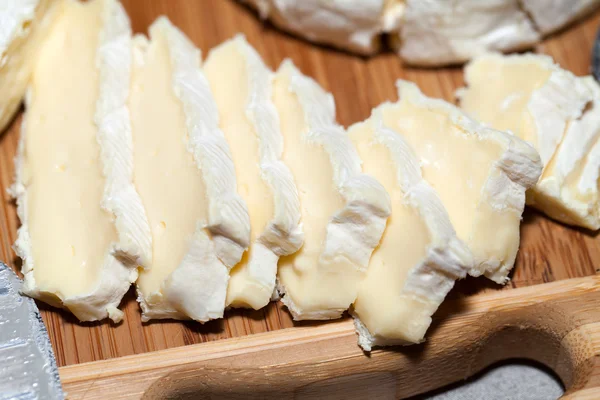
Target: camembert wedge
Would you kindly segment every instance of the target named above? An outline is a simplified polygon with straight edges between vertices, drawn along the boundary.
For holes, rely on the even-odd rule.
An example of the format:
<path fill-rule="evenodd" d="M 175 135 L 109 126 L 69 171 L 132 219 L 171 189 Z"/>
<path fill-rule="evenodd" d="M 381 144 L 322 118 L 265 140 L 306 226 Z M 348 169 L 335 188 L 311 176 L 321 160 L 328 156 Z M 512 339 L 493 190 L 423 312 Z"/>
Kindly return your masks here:
<path fill-rule="evenodd" d="M 453 105 L 442 100 L 428 98 L 422 94 L 415 84 L 401 80 L 397 83 L 400 100 L 396 103 L 384 103 L 375 109 L 374 115 L 381 115 L 382 123 L 387 127 L 399 133 L 414 151 L 422 167 L 423 178 L 435 189 L 448 213 L 458 237 L 468 245 L 473 255 L 474 264 L 470 274 L 476 276 L 482 274 L 499 283 L 504 283 L 514 263 L 519 244 L 519 226 L 525 203 L 525 191 L 536 183 L 541 171 L 540 157 L 533 147 L 521 140 L 503 132 L 488 128 L 473 120 Z"/>
<path fill-rule="evenodd" d="M 230 268 L 239 262 L 249 243 L 249 219 L 246 205 L 237 193 L 235 172 L 230 150 L 219 127 L 218 112 L 208 83 L 200 67 L 201 59 L 199 50 L 165 17 L 160 17 L 149 27 L 150 41 L 139 35 L 135 39 L 132 93 L 129 101 L 132 118 L 134 153 L 134 181 L 146 210 L 151 230 L 153 258 L 137 281 L 138 300 L 143 311 L 142 320 L 158 318 L 192 319 L 203 322 L 223 316 Z"/>
<path fill-rule="evenodd" d="M 145 263 L 151 256 L 148 225 L 139 197 L 132 184 L 131 127 L 126 101 L 130 89 L 131 31 L 128 18 L 122 6 L 115 0 L 93 0 L 85 3 L 69 0 L 60 3 L 58 19 L 47 37 L 32 74 L 17 161 L 17 174 L 13 194 L 17 197 L 18 213 L 22 222 L 15 248 L 18 255 L 23 259 L 24 293 L 56 306 L 66 307 L 82 321 L 98 320 L 108 317 L 118 322 L 123 314 L 117 307 L 137 275 L 137 265 Z"/>
<path fill-rule="evenodd" d="M 61 7 L 60 3 L 64 0 L 3 0 L 0 6 L 0 132 L 4 130 L 22 101 L 38 56 L 40 48 L 51 28 Z"/>
<path fill-rule="evenodd" d="M 544 34 L 549 34 L 562 28 L 573 21 L 593 12 L 600 4 L 600 0 L 553 0 L 549 1 L 531 0 L 520 0 L 521 4 L 524 9 L 532 19 L 537 29 Z"/>
<path fill-rule="evenodd" d="M 306 38 L 311 41 L 350 50 L 362 54 L 373 54 L 381 48 L 381 33 L 398 30 L 404 9 L 404 0 L 251 0 L 242 0 L 256 7 L 262 19 L 268 19 L 275 25 L 280 28 Z"/>
<path fill-rule="evenodd" d="M 557 66 L 549 57 L 531 54 L 506 56 L 490 54 L 474 59 L 465 69 L 465 77 L 468 87 L 459 92 L 462 108 L 474 117 L 495 128 L 508 131 L 532 144 L 539 151 L 544 168 L 541 178 L 533 190 L 528 193 L 528 203 L 541 210 L 551 217 L 560 221 L 593 229 L 600 229 L 600 220 L 598 198 L 598 157 L 595 145 L 600 137 L 600 88 L 592 77 L 579 78 Z"/>
<path fill-rule="evenodd" d="M 299 194 L 305 240 L 302 248 L 296 254 L 280 258 L 278 273 L 278 288 L 283 296 L 282 300 L 296 320 L 307 319 L 327 319 L 338 318 L 355 300 L 359 282 L 367 268 L 373 250 L 378 245 L 390 213 L 390 199 L 383 186 L 372 177 L 361 172 L 361 160 L 343 128 L 335 122 L 335 108 L 333 97 L 324 91 L 316 82 L 303 74 L 287 59 L 280 67 L 273 82 L 273 101 L 280 116 L 281 131 L 284 136 L 284 148 L 282 159 L 294 175 Z"/>
<path fill-rule="evenodd" d="M 471 253 L 465 244 L 458 239 L 441 200 L 433 188 L 423 179 L 418 158 L 400 133 L 383 124 L 383 109 L 379 108 L 367 121 L 351 126 L 348 133 L 356 147 L 363 162 L 363 170 L 377 178 L 391 195 L 392 212 L 380 244 L 373 253 L 366 275 L 359 285 L 358 294 L 352 309 L 360 345 L 367 352 L 374 346 L 418 343 L 423 340 L 425 333 L 431 322 L 431 317 L 454 284 L 455 280 L 464 277 L 472 265 Z"/>
<path fill-rule="evenodd" d="M 204 72 L 210 84 L 219 112 L 220 126 L 230 146 L 234 161 L 237 179 L 238 191 L 249 207 L 251 227 L 251 246 L 240 262 L 231 272 L 226 303 L 227 306 L 261 308 L 268 304 L 274 292 L 279 257 L 293 253 L 301 247 L 303 238 L 300 222 L 300 208 L 297 190 L 291 172 L 280 159 L 283 149 L 283 139 L 280 129 L 279 117 L 271 99 L 273 74 L 263 62 L 259 55 L 241 35 L 222 44 L 210 52 L 204 64 Z"/>
<path fill-rule="evenodd" d="M 520 9 L 519 0 L 453 0 L 407 0 L 399 36 L 400 40 L 395 40 L 401 58 L 408 63 L 418 65 L 437 65 L 461 63 L 487 51 L 516 51 L 529 48 L 540 40 L 540 36 L 526 14 Z"/>

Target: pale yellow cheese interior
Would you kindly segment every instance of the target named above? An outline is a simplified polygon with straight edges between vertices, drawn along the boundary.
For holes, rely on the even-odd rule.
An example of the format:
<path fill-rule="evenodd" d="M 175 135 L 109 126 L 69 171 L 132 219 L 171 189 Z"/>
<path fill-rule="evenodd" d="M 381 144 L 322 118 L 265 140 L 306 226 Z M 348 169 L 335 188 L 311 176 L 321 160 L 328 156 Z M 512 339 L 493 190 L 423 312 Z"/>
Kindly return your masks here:
<path fill-rule="evenodd" d="M 451 221 L 459 238 L 467 243 L 478 263 L 492 260 L 511 262 L 518 246 L 520 213 L 514 210 L 498 211 L 489 205 L 483 189 L 494 165 L 500 158 L 504 150 L 500 143 L 487 139 L 483 139 L 465 131 L 451 120 L 446 111 L 413 103 L 406 97 L 398 103 L 382 107 L 383 121 L 385 125 L 401 134 L 413 149 L 420 160 L 424 179 L 434 187 L 448 212 Z"/>
<path fill-rule="evenodd" d="M 531 143 L 536 144 L 538 140 L 537 131 L 532 116 L 526 108 L 533 92 L 545 84 L 550 77 L 551 71 L 533 60 L 529 62 L 515 63 L 504 63 L 494 62 L 494 59 L 482 59 L 469 66 L 469 74 L 471 85 L 461 98 L 461 108 L 478 120 L 491 126 L 498 130 L 509 131 L 518 137 Z"/>
<path fill-rule="evenodd" d="M 391 199 L 392 213 L 388 220 L 386 229 L 379 245 L 372 255 L 365 278 L 360 283 L 356 300 L 353 307 L 356 314 L 372 335 L 377 335 L 390 339 L 396 339 L 417 342 L 422 338 L 429 323 L 429 317 L 436 307 L 425 300 L 406 295 L 403 290 L 410 270 L 421 263 L 426 255 L 426 250 L 431 241 L 429 230 L 417 209 L 407 204 L 403 193 L 398 182 L 398 168 L 387 147 L 374 141 L 372 121 L 353 126 L 348 132 L 363 161 L 363 171 L 377 179 L 385 188 Z"/>
<path fill-rule="evenodd" d="M 134 152 L 134 184 L 139 193 L 147 214 L 152 234 L 152 263 L 149 270 L 141 271 L 137 284 L 139 289 L 149 302 L 159 302 L 161 285 L 171 272 L 175 270 L 188 250 L 190 241 L 199 221 L 207 221 L 207 199 L 202 173 L 197 167 L 192 155 L 186 148 L 188 137 L 183 107 L 173 92 L 171 59 L 165 35 L 161 33 L 154 36 L 145 55 L 145 64 L 134 67 L 132 78 L 132 89 L 129 103 L 132 125 Z M 153 299 L 149 296 L 154 294 L 159 297 Z"/>
<path fill-rule="evenodd" d="M 280 258 L 278 272 L 280 281 L 286 289 L 286 293 L 299 308 L 306 312 L 334 309 L 347 308 L 355 298 L 356 287 L 360 274 L 353 265 L 340 263 L 329 265 L 318 261 L 323 249 L 327 225 L 333 215 L 346 205 L 334 184 L 332 167 L 329 156 L 321 146 L 307 141 L 305 136 L 309 128 L 304 116 L 304 111 L 295 94 L 290 91 L 290 69 L 281 68 L 275 76 L 273 100 L 280 115 L 281 131 L 284 136 L 284 150 L 282 158 L 294 175 L 299 194 L 301 208 L 302 224 L 305 235 L 304 245 L 296 254 Z"/>
<path fill-rule="evenodd" d="M 248 205 L 251 227 L 251 242 L 255 243 L 273 216 L 273 193 L 261 177 L 259 137 L 247 116 L 247 106 L 250 101 L 248 69 L 246 59 L 241 52 L 239 41 L 232 41 L 212 51 L 204 64 L 204 70 L 219 111 L 220 126 L 230 147 L 236 172 L 238 193 Z M 253 253 L 253 244 L 241 260 L 232 270 L 227 295 L 226 306 L 261 308 L 273 293 L 265 292 L 266 288 L 254 279 L 248 272 L 248 263 Z"/>
<path fill-rule="evenodd" d="M 110 214 L 101 208 L 105 180 L 103 174 L 94 116 L 99 92 L 99 76 L 96 66 L 96 54 L 101 28 L 102 1 L 94 1 L 88 3 L 68 2 L 60 19 L 48 37 L 33 73 L 30 89 L 31 98 L 25 118 L 24 182 L 27 188 L 27 206 L 28 222 L 34 266 L 33 274 L 37 288 L 43 292 L 52 293 L 61 299 L 90 293 L 94 288 L 110 245 L 118 239 Z"/>
<path fill-rule="evenodd" d="M 18 29 L 24 28 L 29 31 L 25 34 L 11 37 L 11 41 L 0 55 L 1 59 L 0 66 L 0 131 L 4 130 L 22 101 L 32 73 L 37 63 L 37 59 L 40 49 L 54 24 L 57 16 L 62 10 L 62 0 L 39 0 L 32 20 L 24 20 Z"/>

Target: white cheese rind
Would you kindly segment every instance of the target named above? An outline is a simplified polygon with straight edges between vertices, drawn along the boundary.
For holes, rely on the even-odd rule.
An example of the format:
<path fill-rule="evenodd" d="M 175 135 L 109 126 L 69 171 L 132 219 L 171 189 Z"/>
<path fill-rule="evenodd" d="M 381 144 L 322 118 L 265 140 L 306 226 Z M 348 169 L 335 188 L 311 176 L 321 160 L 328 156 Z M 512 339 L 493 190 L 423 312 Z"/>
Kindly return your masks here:
<path fill-rule="evenodd" d="M 97 140 L 99 144 L 104 176 L 106 180 L 102 207 L 115 216 L 115 224 L 119 238 L 115 255 L 124 258 L 132 258 L 126 263 L 145 266 L 152 260 L 151 232 L 142 202 L 133 184 L 133 156 L 131 122 L 127 102 L 130 90 L 132 56 L 131 29 L 127 14 L 119 2 L 111 0 L 105 11 L 103 29 L 100 34 L 100 39 L 97 57 L 97 63 L 100 75 L 100 91 L 96 109 L 95 122 L 98 128 Z"/>
<path fill-rule="evenodd" d="M 229 269 L 239 262 L 249 243 L 250 225 L 246 205 L 237 193 L 236 181 L 230 149 L 218 125 L 218 113 L 207 81 L 200 67 L 200 51 L 165 17 L 159 17 L 149 29 L 151 40 L 161 36 L 165 38 L 170 59 L 172 89 L 175 96 L 182 106 L 188 138 L 182 145 L 193 157 L 195 165 L 201 172 L 207 199 L 198 199 L 199 203 L 206 200 L 208 221 L 197 221 L 195 231 L 189 239 L 189 246 L 183 257 L 162 283 L 159 290 L 145 295 L 138 283 L 138 301 L 143 311 L 142 320 L 161 318 L 192 319 L 203 322 L 223 316 L 229 273 Z M 144 51 L 148 44 L 144 37 L 136 37 L 135 42 L 138 62 L 144 64 Z"/>
<path fill-rule="evenodd" d="M 532 0 L 520 0 L 522 6 L 532 19 L 537 29 L 545 35 L 556 31 L 576 20 L 591 12 L 600 5 L 600 0 L 552 0 L 548 1 Z"/>
<path fill-rule="evenodd" d="M 400 134 L 384 125 L 381 113 L 375 112 L 371 118 L 373 127 L 372 143 L 385 146 L 388 150 L 396 168 L 397 183 L 403 194 L 399 204 L 392 206 L 400 208 L 406 205 L 416 212 L 427 228 L 430 240 L 424 256 L 418 264 L 409 266 L 410 270 L 393 304 L 379 304 L 376 310 L 361 307 L 355 308 L 352 312 L 359 337 L 359 344 L 365 351 L 369 351 L 375 346 L 384 346 L 417 343 L 423 340 L 424 335 L 431 322 L 431 316 L 453 286 L 456 279 L 464 278 L 473 263 L 472 256 L 465 243 L 458 239 L 441 200 L 433 188 L 422 178 L 420 162 L 409 145 Z M 392 335 L 372 333 L 360 319 L 359 310 L 363 312 L 377 314 L 390 324 L 389 318 L 394 318 L 391 314 L 379 310 L 407 308 L 407 314 L 415 318 L 408 323 L 397 321 L 395 330 Z M 368 286 L 377 293 L 368 293 L 375 298 L 382 291 L 395 289 L 393 283 L 389 288 L 384 281 L 378 281 L 376 286 Z M 383 261 L 388 265 L 396 265 L 403 268 L 401 258 Z M 354 127 L 350 127 L 349 134 L 352 139 Z M 383 241 L 396 239 L 384 236 Z M 359 289 L 358 303 L 363 292 Z M 401 215 L 394 216 L 392 208 L 392 218 L 397 218 Z M 366 280 L 370 279 L 368 269 Z M 406 226 L 407 231 L 412 227 Z"/>
<path fill-rule="evenodd" d="M 128 212 L 130 206 L 136 213 L 126 218 L 116 215 L 119 240 L 107 249 L 96 283 L 90 293 L 82 295 L 62 297 L 39 288 L 34 276 L 37 261 L 33 259 L 28 224 L 27 188 L 24 183 L 24 164 L 26 128 L 24 118 L 16 163 L 16 181 L 11 191 L 13 196 L 17 198 L 17 211 L 22 223 L 14 247 L 16 252 L 23 260 L 22 271 L 24 275 L 23 293 L 56 306 L 68 308 L 80 321 L 94 321 L 108 317 L 117 322 L 121 320 L 123 313 L 117 308 L 123 296 L 138 276 L 136 260 L 146 257 L 147 245 L 147 222 L 140 204 L 124 204 L 123 200 L 139 200 L 131 182 L 131 171 L 126 164 L 131 161 L 130 133 L 128 114 L 124 103 L 129 91 L 130 37 L 131 33 L 128 18 L 120 3 L 114 0 L 94 0 L 102 3 L 102 26 L 98 47 L 96 51 L 100 83 L 99 96 L 96 107 L 97 140 L 100 148 L 102 165 L 106 180 L 103 207 L 110 212 Z M 120 146 L 114 158 L 109 156 L 111 146 Z M 111 193 L 120 198 L 107 199 Z M 119 58 L 112 58 L 113 54 L 118 54 Z"/>
<path fill-rule="evenodd" d="M 322 244 L 318 268 L 328 272 L 336 269 L 336 265 L 350 265 L 357 271 L 364 272 L 367 268 L 371 254 L 380 241 L 391 209 L 389 196 L 381 184 L 372 177 L 362 173 L 361 160 L 343 128 L 335 122 L 335 104 L 332 96 L 324 91 L 315 81 L 301 73 L 290 61 L 286 59 L 279 70 L 287 71 L 291 77 L 288 90 L 295 95 L 301 107 L 307 127 L 302 139 L 312 145 L 322 147 L 328 155 L 333 171 L 333 184 L 344 200 L 345 206 L 332 216 L 327 224 L 325 240 Z M 329 319 L 338 318 L 350 305 L 356 295 L 355 291 L 347 304 L 333 306 L 326 304 L 321 304 L 310 310 L 305 310 L 292 299 L 292 295 L 301 297 L 304 293 L 290 293 L 285 281 L 280 274 L 278 282 L 278 290 L 283 294 L 282 301 L 288 308 L 295 320 L 312 319 Z"/>
<path fill-rule="evenodd" d="M 165 18 L 159 18 L 155 23 L 156 29 L 165 29 L 169 44 L 174 72 L 173 87 L 175 93 L 182 103 L 185 111 L 190 140 L 188 146 L 204 176 L 209 202 L 209 213 L 208 228 L 212 236 L 219 259 L 230 269 L 238 262 L 249 245 L 250 227 L 248 212 L 246 205 L 237 192 L 235 172 L 229 147 L 219 127 L 218 112 L 210 91 L 210 86 L 200 68 L 200 53 L 188 39 Z"/>
<path fill-rule="evenodd" d="M 245 0 L 245 2 L 253 5 L 259 12 L 262 19 L 268 18 L 278 27 L 303 37 L 311 41 L 330 45 L 362 54 L 372 54 L 378 51 L 380 47 L 380 36 L 383 32 L 397 29 L 403 12 L 403 2 L 394 0 L 337 0 L 333 1 L 313 0 Z"/>
<path fill-rule="evenodd" d="M 303 245 L 303 234 L 300 225 L 300 207 L 297 189 L 291 171 L 280 159 L 283 151 L 283 139 L 280 129 L 279 115 L 271 99 L 273 74 L 242 34 L 210 51 L 204 66 L 204 71 L 213 91 L 220 112 L 221 128 L 230 144 L 237 172 L 238 183 L 250 209 L 251 233 L 252 243 L 247 256 L 232 270 L 226 304 L 227 306 L 261 308 L 268 304 L 274 291 L 279 257 L 293 253 Z M 238 94 L 231 91 L 232 86 L 245 85 Z M 223 63 L 231 64 L 226 70 L 221 67 Z M 239 81 L 231 74 L 241 74 Z"/>
<path fill-rule="evenodd" d="M 400 32 L 400 40 L 395 43 L 399 46 L 398 53 L 402 59 L 411 64 L 429 66 L 460 63 L 488 51 L 515 51 L 527 49 L 542 39 L 524 12 L 520 9 L 518 0 L 494 0 L 490 1 L 468 0 L 449 1 L 445 0 L 407 0 Z"/>
<path fill-rule="evenodd" d="M 0 8 L 0 131 L 4 130 L 20 105 L 25 93 L 39 49 L 56 18 L 61 7 L 61 0 L 5 0 Z"/>
<path fill-rule="evenodd" d="M 505 56 L 497 54 L 488 54 L 475 59 L 465 68 L 465 79 L 468 87 L 459 91 L 462 107 L 476 118 L 493 125 L 500 123 L 512 125 L 515 135 L 530 142 L 539 152 L 544 169 L 538 184 L 528 193 L 527 203 L 539 209 L 551 217 L 565 223 L 577 225 L 592 229 L 598 229 L 600 224 L 596 202 L 598 190 L 594 170 L 594 155 L 587 156 L 600 134 L 600 89 L 591 77 L 579 78 L 557 66 L 550 57 L 530 54 Z M 511 79 L 519 79 L 532 71 L 533 66 L 537 69 L 536 75 L 540 81 L 535 87 L 525 88 L 516 83 L 497 99 L 483 102 L 479 100 L 482 92 L 489 87 L 488 80 L 507 82 L 506 89 Z M 591 165 L 585 170 L 593 173 L 583 176 L 584 164 Z M 520 106 L 514 106 L 514 99 L 518 99 Z M 502 115 L 510 108 L 510 114 Z M 515 122 L 507 123 L 511 117 Z M 582 181 L 593 182 L 587 185 Z"/>
<path fill-rule="evenodd" d="M 247 117 L 252 123 L 259 137 L 260 151 L 260 167 L 263 173 L 263 178 L 274 193 L 274 217 L 258 239 L 264 246 L 269 248 L 278 256 L 292 254 L 302 246 L 303 240 L 303 234 L 300 224 L 300 208 L 298 194 L 293 175 L 287 166 L 281 160 L 283 149 L 283 137 L 280 131 L 279 115 L 271 99 L 271 86 L 273 78 L 273 73 L 264 64 L 257 52 L 246 42 L 245 38 L 238 36 L 237 41 L 240 49 L 244 52 L 247 61 L 250 97 L 246 112 Z"/>
<path fill-rule="evenodd" d="M 508 275 L 514 264 L 519 243 L 519 221 L 525 205 L 525 191 L 536 183 L 541 173 L 541 165 L 538 153 L 527 143 L 506 133 L 485 127 L 469 117 L 456 107 L 442 100 L 428 98 L 422 94 L 415 84 L 399 80 L 397 84 L 400 101 L 393 107 L 402 107 L 403 102 L 431 114 L 431 118 L 437 115 L 445 116 L 464 139 L 475 143 L 481 154 L 491 149 L 489 156 L 493 160 L 482 185 L 477 199 L 468 199 L 475 202 L 476 206 L 467 229 L 457 230 L 458 236 L 468 244 L 474 256 L 474 267 L 469 273 L 475 276 L 484 274 L 489 278 L 499 283 L 506 283 Z M 428 147 L 419 137 L 407 137 L 400 126 L 399 131 L 407 138 L 423 164 L 424 176 L 439 194 L 455 226 L 458 218 L 464 219 L 461 209 L 456 203 L 448 182 L 437 173 L 436 160 L 428 160 Z M 466 172 L 482 168 L 475 160 L 471 161 L 468 155 L 459 155 L 458 149 L 441 151 L 446 161 L 459 163 Z M 500 226 L 494 226 L 494 231 L 490 231 L 490 219 L 494 219 L 494 224 L 503 224 L 502 237 L 498 237 Z M 428 177 L 429 172 L 437 174 L 439 181 L 435 181 Z M 443 140 L 445 133 L 440 131 L 438 140 Z M 391 105 L 385 104 L 379 107 L 383 110 Z M 431 154 L 438 154 L 432 147 Z M 400 119 L 399 123 L 409 123 Z M 420 147 L 415 146 L 418 141 Z M 494 242 L 489 242 L 495 237 Z"/>

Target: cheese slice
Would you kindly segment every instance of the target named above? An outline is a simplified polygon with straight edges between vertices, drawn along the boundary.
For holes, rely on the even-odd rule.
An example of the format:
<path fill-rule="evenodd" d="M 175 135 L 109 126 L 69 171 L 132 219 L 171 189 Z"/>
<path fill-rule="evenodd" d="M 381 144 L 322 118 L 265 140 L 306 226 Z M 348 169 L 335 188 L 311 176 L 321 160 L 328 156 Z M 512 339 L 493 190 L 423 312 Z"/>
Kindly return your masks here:
<path fill-rule="evenodd" d="M 521 4 L 524 9 L 532 19 L 537 29 L 544 34 L 549 34 L 562 28 L 573 21 L 591 13 L 600 5 L 600 0 L 551 0 L 547 1 L 533 0 L 520 0 Z"/>
<path fill-rule="evenodd" d="M 210 52 L 203 68 L 212 90 L 219 112 L 220 126 L 230 146 L 234 161 L 238 187 L 238 191 L 249 207 L 251 227 L 251 246 L 240 263 L 232 269 L 226 302 L 226 306 L 261 308 L 269 302 L 274 291 L 279 257 L 293 253 L 301 247 L 303 238 L 300 222 L 300 208 L 297 190 L 291 172 L 280 159 L 283 149 L 283 142 L 278 114 L 271 100 L 273 74 L 264 64 L 257 52 L 249 45 L 242 35 L 222 44 Z"/>
<path fill-rule="evenodd" d="M 359 152 L 365 172 L 377 178 L 391 195 L 392 211 L 386 230 L 380 244 L 373 253 L 365 278 L 361 281 L 352 312 L 359 337 L 359 345 L 368 352 L 374 346 L 420 343 L 423 339 L 426 331 L 431 323 L 431 317 L 452 287 L 456 279 L 464 278 L 473 261 L 466 244 L 458 239 L 441 200 L 433 188 L 423 179 L 418 158 L 400 133 L 383 124 L 383 109 L 378 109 L 368 120 L 350 127 L 348 133 Z"/>
<path fill-rule="evenodd" d="M 17 198 L 18 212 L 22 222 L 14 248 L 23 261 L 24 293 L 56 306 L 65 306 L 83 322 L 108 318 L 119 322 L 123 313 L 116 308 L 130 285 L 137 277 L 137 266 L 150 258 L 149 229 L 141 203 L 132 183 L 132 162 L 130 120 L 126 104 L 130 84 L 131 32 L 128 18 L 122 6 L 115 0 L 94 0 L 84 3 L 69 1 L 61 2 L 58 19 L 45 42 L 33 71 L 18 153 L 16 182 L 12 191 Z"/>
<path fill-rule="evenodd" d="M 424 179 L 435 189 L 448 213 L 458 237 L 468 245 L 473 255 L 474 265 L 469 274 L 476 276 L 483 274 L 499 283 L 504 283 L 514 263 L 519 244 L 519 227 L 525 201 L 525 190 L 536 183 L 541 171 L 540 157 L 533 147 L 516 137 L 486 127 L 468 117 L 456 107 L 442 100 L 431 99 L 423 95 L 415 84 L 399 80 L 397 84 L 400 100 L 396 103 L 385 103 L 376 108 L 374 113 L 380 113 L 384 125 L 399 133 L 414 151 L 420 162 Z"/>
<path fill-rule="evenodd" d="M 443 0 L 407 0 L 400 32 L 393 43 L 404 61 L 417 65 L 439 65 L 463 62 L 473 57 L 492 50 L 505 52 L 522 50 L 530 47 L 540 40 L 540 36 L 526 15 L 519 7 L 519 0 L 457 0 L 453 1 Z"/>
<path fill-rule="evenodd" d="M 280 258 L 278 272 L 278 287 L 283 296 L 282 300 L 296 320 L 307 319 L 327 319 L 338 318 L 355 301 L 359 282 L 365 271 L 374 248 L 378 245 L 390 212 L 390 199 L 384 188 L 373 178 L 361 172 L 361 160 L 343 128 L 335 123 L 335 108 L 333 97 L 324 91 L 316 82 L 300 73 L 288 59 L 280 66 L 273 83 L 273 101 L 280 115 L 281 131 L 284 136 L 284 149 L 282 159 L 290 169 L 295 178 L 298 189 L 305 240 L 303 247 L 296 254 Z"/>
<path fill-rule="evenodd" d="M 4 0 L 0 6 L 0 131 L 5 129 L 22 101 L 38 56 L 40 47 L 56 19 L 62 0 Z"/>
<path fill-rule="evenodd" d="M 380 50 L 381 44 L 380 35 L 384 32 L 398 30 L 404 9 L 404 0 L 249 0 L 242 0 L 256 7 L 262 19 L 269 18 L 277 27 L 293 33 L 312 41 L 350 50 L 362 54 L 372 54 Z"/>
<path fill-rule="evenodd" d="M 132 118 L 134 158 L 134 182 L 147 212 L 152 238 L 153 257 L 146 271 L 142 271 L 137 282 L 138 300 L 142 308 L 144 321 L 156 318 L 192 319 L 203 322 L 223 316 L 230 268 L 239 262 L 248 245 L 250 225 L 246 205 L 237 193 L 235 175 L 231 152 L 219 127 L 218 112 L 207 81 L 200 67 L 200 51 L 165 17 L 159 17 L 150 28 L 150 43 L 142 35 L 135 38 L 135 65 L 133 71 L 132 93 L 129 101 Z"/>
<path fill-rule="evenodd" d="M 557 66 L 550 57 L 530 54 L 507 56 L 490 54 L 475 59 L 465 68 L 465 77 L 468 87 L 459 92 L 462 108 L 475 117 L 497 129 L 506 130 L 531 143 L 539 151 L 544 168 L 541 178 L 533 190 L 528 193 L 528 203 L 543 211 L 551 217 L 563 222 L 593 229 L 599 229 L 598 203 L 594 201 L 598 196 L 598 188 L 593 175 L 583 174 L 590 150 L 600 135 L 600 95 L 597 84 L 591 77 L 579 78 Z M 590 163 L 594 163 L 592 154 Z"/>

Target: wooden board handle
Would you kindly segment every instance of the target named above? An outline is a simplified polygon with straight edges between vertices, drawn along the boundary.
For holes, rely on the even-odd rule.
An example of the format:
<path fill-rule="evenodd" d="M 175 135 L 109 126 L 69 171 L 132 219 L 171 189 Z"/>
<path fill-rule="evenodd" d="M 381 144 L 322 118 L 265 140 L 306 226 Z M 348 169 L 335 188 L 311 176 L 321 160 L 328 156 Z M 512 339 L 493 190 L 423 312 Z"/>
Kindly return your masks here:
<path fill-rule="evenodd" d="M 347 398 L 403 398 L 432 390 L 468 377 L 498 361 L 514 358 L 528 358 L 542 363 L 555 371 L 566 387 L 565 399 L 600 399 L 600 311 L 600 275 L 475 296 L 444 304 L 434 319 L 427 342 L 416 346 L 374 351 L 368 356 L 358 348 L 352 322 L 348 320 L 289 329 L 183 347 L 109 360 L 64 367 L 60 369 L 61 378 L 69 399 L 141 398 L 145 399 L 192 398 L 246 399 L 271 397 L 280 399 Z"/>

